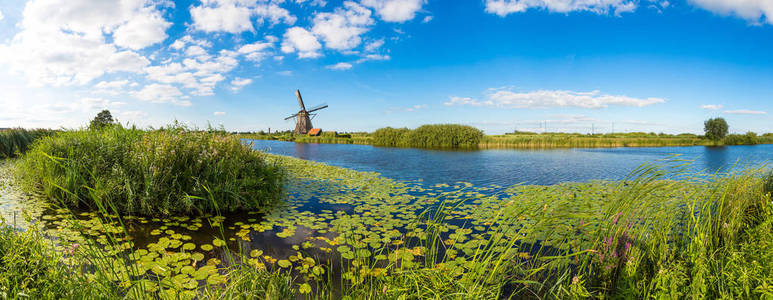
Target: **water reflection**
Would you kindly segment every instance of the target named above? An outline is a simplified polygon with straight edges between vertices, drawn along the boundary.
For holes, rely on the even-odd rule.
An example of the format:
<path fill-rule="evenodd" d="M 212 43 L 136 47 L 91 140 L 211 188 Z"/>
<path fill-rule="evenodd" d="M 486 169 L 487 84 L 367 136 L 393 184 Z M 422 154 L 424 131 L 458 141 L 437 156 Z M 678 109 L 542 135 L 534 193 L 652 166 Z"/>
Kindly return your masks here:
<path fill-rule="evenodd" d="M 725 171 L 729 168 L 728 163 L 729 155 L 728 146 L 717 146 L 715 147 L 705 147 L 705 152 L 704 152 L 706 168 L 708 172 Z"/>
<path fill-rule="evenodd" d="M 414 181 L 421 180 L 429 184 L 463 182 L 470 182 L 478 186 L 495 185 L 508 186 L 521 183 L 549 185 L 564 182 L 582 182 L 590 180 L 619 180 L 640 165 L 664 160 L 679 155 L 679 159 L 694 160 L 690 170 L 709 172 L 726 171 L 737 162 L 744 167 L 762 165 L 773 157 L 773 145 L 713 147 L 672 147 L 527 150 L 497 149 L 473 151 L 457 151 L 374 147 L 365 145 L 333 144 L 313 144 L 260 140 L 252 140 L 255 149 L 316 161 L 360 171 L 376 172 L 393 179 Z"/>

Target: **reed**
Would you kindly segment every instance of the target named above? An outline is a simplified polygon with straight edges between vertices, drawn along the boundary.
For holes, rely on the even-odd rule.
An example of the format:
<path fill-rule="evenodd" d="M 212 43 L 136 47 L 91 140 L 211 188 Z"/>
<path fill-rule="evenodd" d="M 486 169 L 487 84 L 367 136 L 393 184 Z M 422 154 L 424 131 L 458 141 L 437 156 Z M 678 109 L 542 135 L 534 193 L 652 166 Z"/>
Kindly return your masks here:
<path fill-rule="evenodd" d="M 37 139 L 41 137 L 52 135 L 54 131 L 46 129 L 39 129 L 29 130 L 21 128 L 13 128 L 15 129 L 0 130 L 0 159 L 7 158 L 12 158 L 27 151 L 30 145 Z"/>
<path fill-rule="evenodd" d="M 436 124 L 432 125 L 424 125 L 412 130 L 406 128 L 396 129 L 389 127 L 378 129 L 373 134 L 372 144 L 376 146 L 399 147 L 432 148 L 473 148 L 477 147 L 483 137 L 482 131 L 470 126 L 454 124 Z"/>
<path fill-rule="evenodd" d="M 27 188 L 44 193 L 48 198 L 62 201 L 66 207 L 86 207 L 95 208 L 91 188 L 115 205 L 118 213 L 127 214 L 152 215 L 186 214 L 212 212 L 217 208 L 226 211 L 242 209 L 262 209 L 275 203 L 280 197 L 283 173 L 277 166 L 267 163 L 262 154 L 245 147 L 237 138 L 224 134 L 193 131 L 177 127 L 171 127 L 160 130 L 148 131 L 118 126 L 110 126 L 99 130 L 81 130 L 65 131 L 53 136 L 40 139 L 21 160 L 16 168 L 18 176 Z M 196 196 L 201 196 L 211 192 L 219 200 L 215 203 L 197 200 Z"/>

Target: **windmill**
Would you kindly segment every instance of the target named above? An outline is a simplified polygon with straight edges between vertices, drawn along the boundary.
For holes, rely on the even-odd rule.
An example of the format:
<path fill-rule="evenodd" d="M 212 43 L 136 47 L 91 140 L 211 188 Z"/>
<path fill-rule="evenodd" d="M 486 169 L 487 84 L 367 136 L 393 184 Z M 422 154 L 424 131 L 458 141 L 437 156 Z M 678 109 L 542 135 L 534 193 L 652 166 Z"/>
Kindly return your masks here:
<path fill-rule="evenodd" d="M 300 108 L 299 112 L 285 118 L 284 120 L 288 120 L 296 117 L 296 127 L 293 133 L 300 134 L 306 134 L 312 129 L 312 125 L 311 120 L 316 114 L 312 113 L 328 107 L 328 105 L 324 104 L 316 106 L 314 108 L 307 110 L 306 109 L 299 90 L 296 90 L 296 94 Z"/>

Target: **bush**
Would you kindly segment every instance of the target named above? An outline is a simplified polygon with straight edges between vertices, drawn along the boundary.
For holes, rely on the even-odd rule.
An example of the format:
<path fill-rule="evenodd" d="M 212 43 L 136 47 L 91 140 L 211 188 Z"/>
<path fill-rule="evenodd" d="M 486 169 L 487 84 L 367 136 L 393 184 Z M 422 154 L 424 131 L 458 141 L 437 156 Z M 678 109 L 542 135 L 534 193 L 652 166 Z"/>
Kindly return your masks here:
<path fill-rule="evenodd" d="M 704 129 L 705 135 L 709 140 L 717 141 L 721 140 L 726 137 L 728 133 L 729 127 L 726 121 L 722 118 L 712 118 L 704 122 Z"/>
<path fill-rule="evenodd" d="M 86 206 L 94 209 L 96 199 L 109 200 L 119 213 L 134 213 L 142 215 L 167 215 L 173 213 L 214 212 L 218 209 L 224 210 L 251 209 L 260 208 L 274 203 L 280 195 L 282 174 L 279 168 L 266 162 L 262 153 L 254 151 L 243 145 L 237 137 L 205 132 L 194 132 L 179 128 L 150 131 L 127 129 L 117 125 L 98 130 L 67 131 L 40 140 L 20 162 L 16 172 L 26 187 L 40 190 L 50 198 L 60 200 L 68 207 Z"/>
<path fill-rule="evenodd" d="M 765 176 L 764 181 L 764 192 L 767 194 L 773 193 L 773 170 L 772 170 Z"/>

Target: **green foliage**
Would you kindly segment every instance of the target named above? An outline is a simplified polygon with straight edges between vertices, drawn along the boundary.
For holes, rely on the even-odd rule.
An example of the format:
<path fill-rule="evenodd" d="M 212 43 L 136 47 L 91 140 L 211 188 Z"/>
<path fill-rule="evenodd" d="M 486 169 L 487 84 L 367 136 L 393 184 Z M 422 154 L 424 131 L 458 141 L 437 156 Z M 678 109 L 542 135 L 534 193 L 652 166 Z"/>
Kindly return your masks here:
<path fill-rule="evenodd" d="M 50 135 L 55 132 L 51 130 L 43 129 L 28 130 L 21 128 L 13 128 L 15 129 L 4 130 L 0 130 L 0 159 L 7 158 L 11 158 L 23 153 L 26 152 L 32 142 L 41 137 Z"/>
<path fill-rule="evenodd" d="M 105 109 L 98 113 L 95 117 L 90 123 L 89 128 L 92 129 L 101 129 L 107 126 L 115 124 L 115 121 L 112 116 L 109 110 Z"/>
<path fill-rule="evenodd" d="M 173 127 L 152 131 L 146 131 L 118 126 L 111 126 L 98 130 L 79 130 L 62 132 L 55 136 L 41 139 L 19 163 L 17 173 L 27 187 L 42 191 L 52 199 L 60 200 L 68 207 L 87 206 L 95 209 L 99 204 L 92 199 L 109 200 L 120 213 L 148 215 L 166 215 L 174 213 L 214 212 L 218 209 L 231 211 L 239 209 L 261 209 L 276 202 L 281 192 L 282 172 L 277 166 L 267 163 L 262 154 L 246 147 L 235 137 L 222 134 L 189 131 L 183 128 Z"/>
<path fill-rule="evenodd" d="M 705 121 L 704 124 L 704 128 L 705 136 L 709 139 L 715 141 L 719 141 L 723 139 L 728 133 L 729 127 L 726 121 L 722 118 L 712 118 Z"/>
<path fill-rule="evenodd" d="M 79 299 L 99 297 L 102 292 L 95 290 L 93 285 L 87 283 L 84 277 L 80 276 L 74 269 L 60 261 L 62 255 L 52 250 L 52 241 L 47 239 L 36 231 L 18 231 L 0 219 L 0 299 Z"/>
<path fill-rule="evenodd" d="M 769 194 L 772 193 L 773 193 L 773 170 L 771 170 L 764 178 L 763 188 L 764 192 Z"/>
<path fill-rule="evenodd" d="M 725 145 L 755 145 L 759 144 L 759 139 L 757 134 L 753 132 L 748 132 L 743 135 L 735 134 L 731 134 L 725 137 L 723 141 Z"/>
<path fill-rule="evenodd" d="M 395 147 L 409 147 L 409 140 L 408 136 L 412 130 L 405 128 L 398 128 L 386 127 L 375 130 L 372 135 L 372 143 L 374 146 Z"/>
<path fill-rule="evenodd" d="M 400 147 L 433 148 L 474 148 L 478 146 L 483 137 L 483 131 L 470 126 L 454 124 L 437 124 L 433 125 L 424 125 L 412 130 L 404 128 L 397 129 L 389 127 L 379 129 L 374 132 L 372 142 L 375 146 Z"/>

